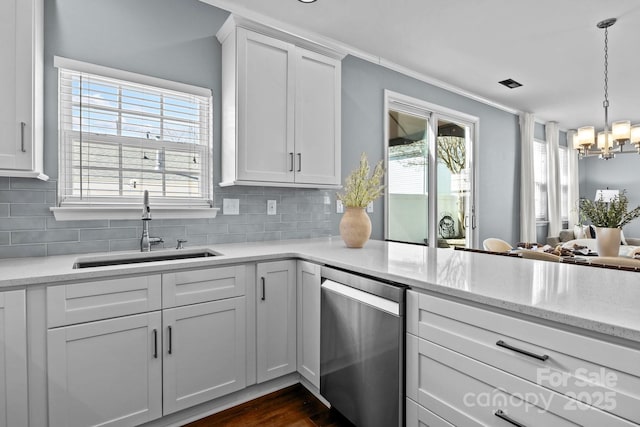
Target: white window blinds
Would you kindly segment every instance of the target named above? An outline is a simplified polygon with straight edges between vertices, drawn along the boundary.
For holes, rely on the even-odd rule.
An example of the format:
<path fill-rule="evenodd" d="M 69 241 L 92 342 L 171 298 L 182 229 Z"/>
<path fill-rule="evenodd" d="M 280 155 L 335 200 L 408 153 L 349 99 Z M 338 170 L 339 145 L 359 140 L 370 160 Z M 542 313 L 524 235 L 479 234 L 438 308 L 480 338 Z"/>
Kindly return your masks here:
<path fill-rule="evenodd" d="M 534 163 L 534 174 L 535 196 L 535 210 L 536 220 L 541 221 L 546 221 L 548 217 L 547 176 L 547 151 L 546 144 L 547 143 L 535 140 L 534 143 L 533 157 Z"/>
<path fill-rule="evenodd" d="M 139 204 L 144 190 L 148 190 L 151 198 L 156 204 L 201 207 L 212 206 L 211 183 L 211 97 L 139 83 L 140 75 L 135 75 L 138 81 L 131 81 L 59 67 L 59 156 L 59 200 L 61 206 L 77 204 L 86 205 Z"/>
<path fill-rule="evenodd" d="M 562 147 L 562 145 L 559 149 L 559 158 L 560 166 L 559 164 L 560 178 L 561 214 L 562 221 L 568 221 L 569 217 L 569 203 L 568 199 L 569 181 L 569 169 L 568 165 L 569 161 L 568 159 L 569 153 L 567 147 Z"/>

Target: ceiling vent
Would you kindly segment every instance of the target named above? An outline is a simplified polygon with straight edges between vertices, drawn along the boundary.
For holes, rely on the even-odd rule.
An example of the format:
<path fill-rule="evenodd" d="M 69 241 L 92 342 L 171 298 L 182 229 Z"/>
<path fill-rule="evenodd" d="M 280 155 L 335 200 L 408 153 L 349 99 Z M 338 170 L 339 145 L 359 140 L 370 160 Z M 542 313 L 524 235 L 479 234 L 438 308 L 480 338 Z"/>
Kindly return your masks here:
<path fill-rule="evenodd" d="M 522 84 L 512 79 L 508 79 L 504 80 L 499 82 L 499 83 L 511 89 L 517 88 L 522 86 Z"/>

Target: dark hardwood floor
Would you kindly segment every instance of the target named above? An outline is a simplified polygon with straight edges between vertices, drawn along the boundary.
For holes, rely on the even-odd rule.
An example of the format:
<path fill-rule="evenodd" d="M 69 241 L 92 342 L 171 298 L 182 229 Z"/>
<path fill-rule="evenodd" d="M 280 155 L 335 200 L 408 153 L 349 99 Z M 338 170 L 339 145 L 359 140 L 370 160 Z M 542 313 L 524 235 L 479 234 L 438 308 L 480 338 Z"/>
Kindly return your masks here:
<path fill-rule="evenodd" d="M 329 409 L 299 383 L 284 389 L 253 400 L 189 424 L 185 427 L 249 427 L 253 426 L 272 427 L 355 427 L 349 421 L 336 411 Z"/>

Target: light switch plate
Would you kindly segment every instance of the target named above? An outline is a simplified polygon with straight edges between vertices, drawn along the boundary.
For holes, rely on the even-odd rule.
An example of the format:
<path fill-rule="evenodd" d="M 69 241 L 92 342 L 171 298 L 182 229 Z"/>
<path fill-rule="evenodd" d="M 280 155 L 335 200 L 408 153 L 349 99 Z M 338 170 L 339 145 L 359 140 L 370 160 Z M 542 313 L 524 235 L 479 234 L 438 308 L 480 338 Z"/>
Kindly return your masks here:
<path fill-rule="evenodd" d="M 275 200 L 268 200 L 267 203 L 267 215 L 276 215 L 277 211 L 277 201 Z"/>
<path fill-rule="evenodd" d="M 239 199 L 223 199 L 223 215 L 239 215 Z"/>
<path fill-rule="evenodd" d="M 341 200 L 336 200 L 336 212 L 338 213 L 342 213 L 344 212 L 344 208 L 343 204 Z"/>
<path fill-rule="evenodd" d="M 366 208 L 366 212 L 371 213 L 373 213 L 373 202 L 369 202 L 369 203 Z"/>

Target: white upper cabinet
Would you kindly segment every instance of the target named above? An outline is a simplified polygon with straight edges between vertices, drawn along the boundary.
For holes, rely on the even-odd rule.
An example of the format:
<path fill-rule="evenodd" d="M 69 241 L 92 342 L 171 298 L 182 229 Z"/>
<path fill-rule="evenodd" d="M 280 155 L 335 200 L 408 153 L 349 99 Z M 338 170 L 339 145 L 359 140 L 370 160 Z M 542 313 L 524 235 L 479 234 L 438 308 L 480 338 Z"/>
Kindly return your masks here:
<path fill-rule="evenodd" d="M 341 123 L 341 54 L 245 20 L 239 22 L 232 16 L 217 34 L 222 46 L 222 185 L 255 185 L 309 187 L 334 187 L 340 185 Z"/>
<path fill-rule="evenodd" d="M 0 69 L 0 176 L 28 177 L 48 179 L 43 173 L 43 38 L 43 0 L 3 0 L 0 5 L 0 60 L 3 65 Z"/>

